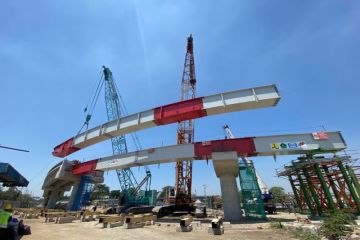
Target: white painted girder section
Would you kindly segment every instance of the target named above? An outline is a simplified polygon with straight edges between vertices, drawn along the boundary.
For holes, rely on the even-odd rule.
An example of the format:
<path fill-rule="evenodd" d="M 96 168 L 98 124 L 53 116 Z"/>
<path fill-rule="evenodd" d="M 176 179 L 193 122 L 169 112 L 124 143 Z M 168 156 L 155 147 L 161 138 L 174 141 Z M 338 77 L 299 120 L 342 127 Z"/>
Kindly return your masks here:
<path fill-rule="evenodd" d="M 149 110 L 133 114 L 108 122 L 84 132 L 75 137 L 73 146 L 80 148 L 84 148 L 86 147 L 111 138 L 140 130 L 157 126 L 154 122 L 154 109 Z"/>
<path fill-rule="evenodd" d="M 327 132 L 328 139 L 319 140 L 315 140 L 312 133 L 298 134 L 289 134 L 283 135 L 265 136 L 255 137 L 254 140 L 256 150 L 258 156 L 286 155 L 297 154 L 303 154 L 309 151 L 320 149 L 328 150 L 332 149 L 336 151 L 342 150 L 346 148 L 346 144 L 340 132 L 336 131 L 337 132 Z M 273 147 L 273 144 L 290 143 L 299 143 L 304 141 L 304 145 L 296 148 L 284 148 L 277 149 Z"/>
<path fill-rule="evenodd" d="M 207 96 L 203 98 L 203 105 L 205 110 L 206 108 L 207 115 L 212 115 L 230 112 L 248 110 L 266 107 L 275 106 L 280 99 L 279 93 L 275 85 L 269 85 L 260 87 L 244 89 Z"/>
<path fill-rule="evenodd" d="M 99 159 L 98 164 L 97 162 L 96 170 L 100 170 L 104 171 L 117 169 L 121 169 L 130 167 L 147 165 L 172 162 L 182 161 L 194 158 L 195 157 L 194 146 L 193 144 L 182 144 L 180 145 L 176 145 L 157 148 L 153 148 L 145 150 L 130 153 L 111 156 Z"/>

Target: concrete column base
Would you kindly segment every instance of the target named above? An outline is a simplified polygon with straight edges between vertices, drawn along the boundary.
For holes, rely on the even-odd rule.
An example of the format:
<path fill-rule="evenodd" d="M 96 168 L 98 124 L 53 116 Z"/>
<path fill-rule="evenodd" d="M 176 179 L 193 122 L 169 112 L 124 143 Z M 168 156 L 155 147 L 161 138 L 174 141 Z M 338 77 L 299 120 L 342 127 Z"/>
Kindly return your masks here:
<path fill-rule="evenodd" d="M 180 226 L 176 228 L 176 231 L 179 232 L 190 232 L 194 229 L 193 228 L 191 224 L 188 226 Z"/>
<path fill-rule="evenodd" d="M 217 176 L 220 180 L 221 190 L 223 202 L 224 215 L 224 219 L 230 221 L 241 221 L 241 209 L 240 204 L 239 191 L 237 185 L 236 178 L 239 172 L 238 159 L 237 153 L 232 151 L 233 152 L 217 152 L 212 154 L 214 168 Z"/>
<path fill-rule="evenodd" d="M 139 222 L 141 223 L 125 223 L 124 226 L 125 229 L 128 229 L 141 228 L 145 226 L 145 223 L 143 222 Z"/>
<path fill-rule="evenodd" d="M 208 233 L 215 235 L 220 235 L 224 234 L 224 230 L 223 226 L 220 226 L 220 228 L 212 228 L 211 224 L 208 228 Z"/>

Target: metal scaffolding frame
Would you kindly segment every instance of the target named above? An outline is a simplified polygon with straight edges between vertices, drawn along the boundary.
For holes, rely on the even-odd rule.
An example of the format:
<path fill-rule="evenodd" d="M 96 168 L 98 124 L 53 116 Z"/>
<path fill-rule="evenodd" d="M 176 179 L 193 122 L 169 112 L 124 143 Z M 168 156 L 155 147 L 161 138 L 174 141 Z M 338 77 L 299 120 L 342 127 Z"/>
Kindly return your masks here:
<path fill-rule="evenodd" d="M 264 202 L 263 202 L 261 190 L 259 186 L 254 166 L 252 161 L 247 159 L 245 160 L 243 159 L 239 161 L 239 178 L 242 196 L 242 203 L 246 218 L 251 219 L 265 220 L 266 218 L 264 207 Z"/>
<path fill-rule="evenodd" d="M 359 175 L 360 166 L 351 166 L 357 161 L 348 156 L 333 156 L 329 157 L 308 155 L 304 157 L 300 157 L 289 165 L 276 173 L 280 177 L 287 177 L 292 188 L 297 205 L 300 211 L 307 212 L 314 216 L 320 216 L 327 212 L 333 212 L 341 209 L 348 212 L 356 213 L 360 213 L 360 204 L 359 200 L 360 192 Z"/>

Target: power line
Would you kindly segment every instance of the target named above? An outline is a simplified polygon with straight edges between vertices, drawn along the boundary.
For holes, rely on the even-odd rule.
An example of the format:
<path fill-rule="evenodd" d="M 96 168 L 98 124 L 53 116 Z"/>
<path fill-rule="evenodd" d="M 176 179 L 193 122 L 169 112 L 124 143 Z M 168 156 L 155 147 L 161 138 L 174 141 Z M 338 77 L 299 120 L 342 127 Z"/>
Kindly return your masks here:
<path fill-rule="evenodd" d="M 1 148 L 12 150 L 25 152 L 29 152 L 31 151 L 27 150 L 16 148 L 4 146 L 0 145 L 0 149 Z"/>

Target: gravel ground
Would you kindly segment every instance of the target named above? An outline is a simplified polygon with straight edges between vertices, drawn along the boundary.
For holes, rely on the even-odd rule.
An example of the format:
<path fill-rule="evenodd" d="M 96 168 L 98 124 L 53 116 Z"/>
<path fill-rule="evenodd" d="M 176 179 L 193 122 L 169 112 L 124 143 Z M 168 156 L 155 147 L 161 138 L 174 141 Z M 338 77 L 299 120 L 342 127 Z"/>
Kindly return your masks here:
<path fill-rule="evenodd" d="M 215 239 L 247 239 L 251 240 L 270 239 L 276 239 L 283 240 L 294 239 L 281 232 L 279 232 L 269 228 L 269 223 L 265 222 L 261 223 L 244 222 L 236 224 L 231 224 L 231 228 L 225 228 L 225 234 L 220 236 L 214 236 L 207 233 L 207 229 L 208 223 L 203 223 L 199 226 L 194 226 L 193 232 L 176 232 L 176 228 L 178 224 L 170 221 L 166 223 L 166 219 L 161 219 L 161 223 L 150 226 L 145 226 L 144 228 L 132 229 L 124 229 L 123 227 L 119 227 L 108 229 L 103 229 L 102 226 L 95 221 L 91 222 L 84 222 L 76 221 L 72 223 L 63 224 L 45 223 L 43 218 L 38 219 L 26 219 L 24 224 L 31 225 L 32 235 L 22 237 L 23 240 L 46 240 L 51 239 L 56 240 L 60 239 L 73 240 L 80 240 L 85 239 L 89 240 L 126 239 L 136 240 L 159 239 L 163 240 L 180 239 L 208 240 Z M 294 215 L 287 215 L 277 214 L 277 218 L 289 220 L 294 219 Z"/>

